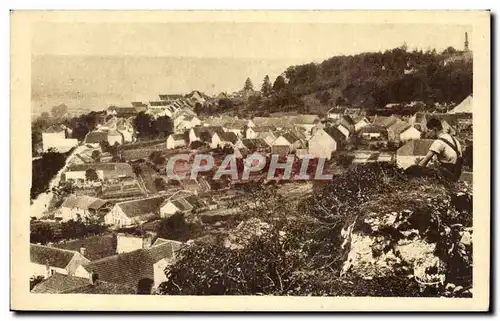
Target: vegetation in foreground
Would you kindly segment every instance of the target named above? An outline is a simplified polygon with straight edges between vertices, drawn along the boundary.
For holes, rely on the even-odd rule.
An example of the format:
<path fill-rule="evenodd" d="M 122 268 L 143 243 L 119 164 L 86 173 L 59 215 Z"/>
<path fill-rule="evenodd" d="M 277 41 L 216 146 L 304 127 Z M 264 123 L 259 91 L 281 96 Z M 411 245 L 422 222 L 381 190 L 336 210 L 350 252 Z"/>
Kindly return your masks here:
<path fill-rule="evenodd" d="M 331 183 L 297 206 L 293 206 L 275 193 L 263 190 L 261 196 L 262 206 L 244 210 L 244 220 L 222 241 L 216 244 L 196 243 L 181 250 L 180 258 L 167 272 L 168 281 L 161 284 L 157 293 L 173 295 L 299 295 L 330 296 L 472 296 L 472 278 L 471 245 L 463 240 L 465 232 L 472 224 L 472 194 L 470 188 L 462 183 L 449 183 L 431 174 L 413 172 L 405 173 L 390 165 L 373 163 L 354 168 L 334 178 Z M 407 246 L 420 246 L 431 251 L 409 259 Z M 381 272 L 372 276 L 373 271 Z"/>

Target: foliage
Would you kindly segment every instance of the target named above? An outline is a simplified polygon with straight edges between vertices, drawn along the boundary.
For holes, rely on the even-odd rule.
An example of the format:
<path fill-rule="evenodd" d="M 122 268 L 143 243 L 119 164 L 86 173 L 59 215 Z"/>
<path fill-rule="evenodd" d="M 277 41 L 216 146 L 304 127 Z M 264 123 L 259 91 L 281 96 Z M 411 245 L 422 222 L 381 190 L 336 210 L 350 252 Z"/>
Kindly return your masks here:
<path fill-rule="evenodd" d="M 166 190 L 167 186 L 164 179 L 160 177 L 156 177 L 154 181 L 155 187 L 157 191 Z"/>
<path fill-rule="evenodd" d="M 156 232 L 159 238 L 160 237 L 180 241 L 186 241 L 194 238 L 200 234 L 201 232 L 200 226 L 195 223 L 191 223 L 186 221 L 184 214 L 180 213 L 176 213 L 168 218 L 162 218 L 156 228 Z"/>
<path fill-rule="evenodd" d="M 53 106 L 51 109 L 51 116 L 54 118 L 60 118 L 64 116 L 67 113 L 68 109 L 66 105 L 64 104 L 59 104 L 61 105 Z"/>
<path fill-rule="evenodd" d="M 243 90 L 246 91 L 253 91 L 253 84 L 249 77 L 248 76 L 245 82 Z"/>
<path fill-rule="evenodd" d="M 272 88 L 275 93 L 278 93 L 284 89 L 285 89 L 286 85 L 286 84 L 285 80 L 283 76 L 279 75 L 275 80 Z"/>
<path fill-rule="evenodd" d="M 66 159 L 69 152 L 64 154 L 50 150 L 42 155 L 41 158 L 33 161 L 32 166 L 32 183 L 30 196 L 32 200 L 37 197 L 41 193 L 47 191 L 49 184 L 51 180 L 59 171 L 64 165 Z"/>
<path fill-rule="evenodd" d="M 264 78 L 263 83 L 261 89 L 262 96 L 267 97 L 271 94 L 272 89 L 272 85 L 271 85 L 269 76 L 267 74 Z"/>
<path fill-rule="evenodd" d="M 66 240 L 84 238 L 89 236 L 101 234 L 107 230 L 107 227 L 101 223 L 98 219 L 91 219 L 87 218 L 83 220 L 80 218 L 76 220 L 70 220 L 65 222 L 49 224 L 44 222 L 32 222 L 30 226 L 30 243 L 38 244 L 44 244 Z"/>
<path fill-rule="evenodd" d="M 101 157 L 101 153 L 97 150 L 93 150 L 91 154 L 91 158 L 95 161 L 93 162 L 99 162 Z"/>
<path fill-rule="evenodd" d="M 85 177 L 87 181 L 98 181 L 99 179 L 97 172 L 94 168 L 90 168 L 85 171 Z"/>
<path fill-rule="evenodd" d="M 174 126 L 173 122 L 171 118 L 167 116 L 160 116 L 154 121 L 153 121 L 156 131 L 157 135 L 161 137 L 166 137 L 171 134 L 173 133 Z"/>
<path fill-rule="evenodd" d="M 437 242 L 437 255 L 447 262 L 453 261 L 458 270 L 448 276 L 449 280 L 457 281 L 461 277 L 469 275 L 470 265 L 457 247 L 457 234 L 443 234 L 454 224 L 471 225 L 472 200 L 470 193 L 460 194 L 463 187 L 426 172 L 403 172 L 392 165 L 372 163 L 351 168 L 347 173 L 337 176 L 326 186 L 317 188 L 311 197 L 296 206 L 287 202 L 273 189 L 260 186 L 249 186 L 246 193 L 253 193 L 254 204 L 241 210 L 245 213 L 242 224 L 230 232 L 234 240 L 246 240 L 241 247 L 196 243 L 182 249 L 177 262 L 166 271 L 168 280 L 160 285 L 159 293 L 174 295 L 296 295 L 375 296 L 442 296 L 441 289 L 427 289 L 423 291 L 415 280 L 397 272 L 390 276 L 365 279 L 355 275 L 340 275 L 346 253 L 341 246 L 345 239 L 341 235 L 342 229 L 357 220 L 359 213 L 378 211 L 382 213 L 407 209 L 417 202 L 427 209 L 431 219 L 426 221 L 416 215 L 417 223 L 430 222 L 426 233 Z M 450 201 L 431 203 L 420 202 L 416 196 L 422 190 L 437 200 L 445 199 Z M 246 224 L 256 218 L 269 227 L 261 231 L 245 228 Z M 433 225 L 436 218 L 440 220 L 440 228 Z M 472 280 L 465 278 L 465 285 Z"/>

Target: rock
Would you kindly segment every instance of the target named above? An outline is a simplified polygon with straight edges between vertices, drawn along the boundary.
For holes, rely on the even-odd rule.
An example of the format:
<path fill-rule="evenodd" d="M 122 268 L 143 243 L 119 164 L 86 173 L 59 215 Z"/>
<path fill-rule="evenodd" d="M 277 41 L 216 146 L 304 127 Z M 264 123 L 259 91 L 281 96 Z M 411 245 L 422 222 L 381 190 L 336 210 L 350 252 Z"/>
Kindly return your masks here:
<path fill-rule="evenodd" d="M 453 289 L 453 294 L 455 294 L 459 293 L 464 289 L 463 286 L 458 286 Z"/>

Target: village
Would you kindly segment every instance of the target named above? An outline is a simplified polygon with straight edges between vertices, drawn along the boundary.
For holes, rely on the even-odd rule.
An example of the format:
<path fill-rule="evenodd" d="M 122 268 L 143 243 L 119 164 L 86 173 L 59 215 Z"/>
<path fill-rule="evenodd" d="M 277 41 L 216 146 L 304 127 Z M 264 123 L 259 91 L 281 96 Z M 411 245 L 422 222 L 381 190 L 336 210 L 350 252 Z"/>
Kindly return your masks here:
<path fill-rule="evenodd" d="M 224 229 L 233 218 L 255 202 L 253 189 L 274 188 L 285 201 L 292 202 L 313 192 L 315 181 L 283 180 L 279 172 L 273 180 L 261 173 L 256 173 L 247 181 L 225 179 L 215 180 L 209 175 L 175 181 L 166 175 L 165 166 L 170 157 L 180 154 L 188 154 L 191 158 L 200 153 L 208 153 L 213 156 L 217 168 L 225 155 L 232 154 L 238 159 L 254 153 L 268 156 L 277 154 L 282 158 L 292 154 L 297 161 L 306 156 L 327 159 L 326 172 L 336 174 L 358 164 L 377 162 L 392 163 L 403 169 L 413 165 L 424 156 L 433 140 L 426 138 L 426 122 L 431 117 L 439 119 L 446 130 L 460 139 L 464 146 L 470 146 L 472 138 L 472 95 L 444 113 L 418 112 L 410 116 L 367 116 L 363 109 L 340 106 L 332 107 L 326 115 L 287 113 L 247 119 L 231 116 L 199 116 L 194 109 L 216 103 L 220 97 L 211 98 L 197 91 L 185 95 L 160 94 L 159 99 L 146 102 L 132 102 L 130 107 L 111 106 L 106 110 L 99 113 L 101 120 L 95 130 L 88 133 L 83 141 L 69 138 L 68 127 L 54 126 L 42 134 L 44 151 L 52 150 L 65 151 L 72 149 L 64 167 L 52 182 L 53 189 L 43 210 L 32 214 L 31 268 L 34 282 L 32 291 L 38 293 L 93 293 L 126 294 L 138 293 L 140 287 L 146 287 L 145 293 L 152 293 L 166 279 L 164 271 L 176 258 L 176 252 L 185 242 L 168 239 L 168 235 L 158 235 L 158 227 L 162 221 L 181 215 L 185 221 L 198 223 L 204 231 L 202 238 L 206 238 L 213 231 Z M 173 131 L 168 137 L 157 139 L 138 139 L 134 119 L 138 114 L 149 115 L 155 120 L 165 115 L 172 120 Z M 89 233 L 80 238 L 58 241 L 56 237 L 42 239 L 44 229 L 51 229 L 50 235 L 57 235 L 62 223 L 91 221 L 106 227 L 103 233 Z M 191 169 L 187 163 L 176 166 L 178 172 L 189 173 Z M 464 180 L 471 180 L 471 168 L 465 174 Z M 39 244 L 33 238 L 33 232 L 38 235 Z"/>

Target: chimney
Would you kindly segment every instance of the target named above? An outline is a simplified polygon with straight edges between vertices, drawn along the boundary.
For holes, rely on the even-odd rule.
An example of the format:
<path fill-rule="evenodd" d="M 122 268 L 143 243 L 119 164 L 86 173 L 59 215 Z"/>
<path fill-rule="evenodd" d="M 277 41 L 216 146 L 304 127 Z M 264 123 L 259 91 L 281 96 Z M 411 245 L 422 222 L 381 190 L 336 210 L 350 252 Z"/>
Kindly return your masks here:
<path fill-rule="evenodd" d="M 82 247 L 80 249 L 80 254 L 85 257 L 86 255 L 86 248 Z"/>
<path fill-rule="evenodd" d="M 153 237 L 151 234 L 147 233 L 143 235 L 142 244 L 143 242 L 143 249 L 147 249 L 151 247 L 152 243 Z"/>
<path fill-rule="evenodd" d="M 98 278 L 98 277 L 97 273 L 96 273 L 92 271 L 90 271 L 89 274 L 89 284 L 93 285 L 97 282 Z"/>

